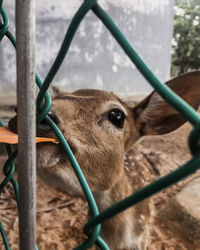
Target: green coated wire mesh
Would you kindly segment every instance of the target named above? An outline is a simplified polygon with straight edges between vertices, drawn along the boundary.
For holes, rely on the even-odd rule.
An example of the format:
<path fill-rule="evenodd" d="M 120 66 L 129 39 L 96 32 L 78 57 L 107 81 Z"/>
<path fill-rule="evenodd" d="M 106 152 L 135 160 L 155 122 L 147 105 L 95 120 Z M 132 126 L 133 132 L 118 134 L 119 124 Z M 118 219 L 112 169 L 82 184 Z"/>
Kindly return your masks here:
<path fill-rule="evenodd" d="M 88 223 L 84 226 L 84 233 L 88 235 L 88 239 L 75 249 L 87 249 L 96 244 L 98 245 L 100 249 L 110 249 L 100 236 L 101 223 L 116 215 L 126 209 L 138 203 L 184 178 L 198 169 L 200 165 L 199 136 L 200 126 L 200 118 L 196 112 L 185 102 L 168 88 L 167 86 L 160 82 L 143 61 L 118 28 L 97 2 L 97 0 L 85 0 L 82 4 L 74 16 L 64 38 L 61 47 L 55 60 L 43 83 L 36 73 L 36 83 L 40 89 L 37 99 L 37 111 L 38 109 L 37 124 L 39 124 L 44 118 L 55 133 L 63 147 L 82 187 L 88 202 L 91 212 L 92 217 Z M 59 129 L 48 116 L 48 113 L 51 107 L 51 99 L 47 91 L 63 61 L 66 56 L 71 43 L 76 32 L 81 22 L 85 16 L 90 10 L 100 19 L 116 40 L 127 55 L 157 92 L 187 120 L 194 126 L 189 138 L 189 146 L 193 155 L 192 159 L 175 171 L 159 179 L 109 208 L 99 214 L 98 208 L 89 187 L 81 170 L 67 142 Z M 4 189 L 8 182 L 11 182 L 16 196 L 16 201 L 18 201 L 19 192 L 17 183 L 13 176 L 15 170 L 14 159 L 18 152 L 12 152 L 10 146 L 6 145 L 8 155 L 8 159 L 3 167 L 3 171 L 5 176 L 4 180 L 0 184 L 0 193 Z M 14 37 L 8 30 L 9 23 L 7 14 L 3 6 L 3 0 L 0 0 L 0 9 L 1 13 L 0 22 L 0 41 L 6 36 L 16 48 L 16 42 Z M 4 244 L 6 249 L 10 249 L 6 234 L 2 224 L 0 222 L 0 230 Z M 45 99 L 45 105 L 42 105 L 43 99 Z M 0 126 L 4 126 L 1 122 Z"/>

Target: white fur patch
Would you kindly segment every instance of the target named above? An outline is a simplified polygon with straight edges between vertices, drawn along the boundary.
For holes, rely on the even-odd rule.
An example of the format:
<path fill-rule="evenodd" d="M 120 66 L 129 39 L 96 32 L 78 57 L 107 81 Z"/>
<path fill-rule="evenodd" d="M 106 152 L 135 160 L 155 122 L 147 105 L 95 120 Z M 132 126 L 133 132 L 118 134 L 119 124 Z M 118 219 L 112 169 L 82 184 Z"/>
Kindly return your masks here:
<path fill-rule="evenodd" d="M 94 196 L 97 203 L 100 211 L 102 211 L 111 206 L 113 203 L 110 196 L 110 190 L 105 190 L 107 191 L 98 192 L 94 192 Z"/>
<path fill-rule="evenodd" d="M 59 157 L 55 157 L 55 155 L 50 152 L 52 151 L 48 150 L 44 150 L 45 149 L 41 150 L 37 150 L 37 158 L 39 162 L 39 167 L 46 168 L 52 167 L 53 166 L 57 164 L 60 160 L 60 158 Z"/>
<path fill-rule="evenodd" d="M 65 182 L 66 186 L 66 190 L 64 191 L 68 192 L 73 193 L 71 194 L 83 196 L 83 192 L 78 180 L 75 174 L 74 172 L 73 174 L 73 170 L 67 168 L 63 168 L 61 166 L 57 172 L 57 175 L 61 177 L 61 179 Z"/>

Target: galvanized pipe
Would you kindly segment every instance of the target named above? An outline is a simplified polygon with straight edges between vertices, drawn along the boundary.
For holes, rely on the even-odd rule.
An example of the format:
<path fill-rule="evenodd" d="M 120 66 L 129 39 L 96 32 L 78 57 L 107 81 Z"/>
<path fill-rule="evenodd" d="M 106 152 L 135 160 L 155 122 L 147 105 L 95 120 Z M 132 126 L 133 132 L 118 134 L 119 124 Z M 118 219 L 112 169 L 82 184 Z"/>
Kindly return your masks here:
<path fill-rule="evenodd" d="M 16 0 L 16 27 L 17 49 L 17 94 L 18 116 L 18 132 L 19 136 L 18 153 L 18 164 L 19 186 L 19 220 L 20 242 L 20 250 L 35 250 L 36 234 L 36 217 L 35 213 L 36 207 L 36 158 L 35 135 L 35 128 L 36 124 L 35 117 L 35 85 L 34 81 L 35 77 L 35 26 L 35 0 Z"/>

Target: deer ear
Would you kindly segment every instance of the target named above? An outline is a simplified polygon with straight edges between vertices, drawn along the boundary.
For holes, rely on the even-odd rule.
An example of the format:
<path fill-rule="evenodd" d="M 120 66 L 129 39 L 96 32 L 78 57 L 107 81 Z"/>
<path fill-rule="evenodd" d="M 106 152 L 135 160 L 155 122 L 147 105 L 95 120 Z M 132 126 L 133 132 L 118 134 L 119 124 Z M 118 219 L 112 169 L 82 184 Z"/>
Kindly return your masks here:
<path fill-rule="evenodd" d="M 64 91 L 59 88 L 55 86 L 52 86 L 52 93 L 53 91 L 52 98 L 55 99 L 61 97 L 67 94 L 69 94 L 69 92 Z"/>
<path fill-rule="evenodd" d="M 52 86 L 53 95 L 56 96 L 62 93 L 63 91 L 59 88 L 56 86 Z"/>
<path fill-rule="evenodd" d="M 174 109 L 168 104 L 154 91 L 140 103 L 135 107 L 133 108 L 134 118 L 136 122 L 137 129 L 141 136 L 143 135 L 147 135 L 164 134 L 172 131 L 176 129 L 187 121 Z M 197 109 L 200 103 L 200 71 L 196 71 L 194 72 L 190 72 L 175 78 L 171 80 L 166 83 L 174 92 L 182 98 L 195 109 Z"/>

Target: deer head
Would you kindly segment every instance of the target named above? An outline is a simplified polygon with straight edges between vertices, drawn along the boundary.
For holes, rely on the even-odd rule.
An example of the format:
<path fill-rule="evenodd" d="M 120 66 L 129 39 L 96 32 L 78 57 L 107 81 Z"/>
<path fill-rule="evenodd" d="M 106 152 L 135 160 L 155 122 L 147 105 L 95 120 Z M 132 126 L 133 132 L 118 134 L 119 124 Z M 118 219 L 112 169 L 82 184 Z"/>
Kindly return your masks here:
<path fill-rule="evenodd" d="M 54 98 L 50 116 L 59 127 L 70 146 L 79 163 L 92 191 L 104 191 L 109 189 L 116 185 L 123 173 L 124 154 L 141 136 L 148 135 L 164 134 L 176 129 L 185 122 L 184 118 L 179 114 L 170 106 L 154 91 L 144 100 L 135 107 L 129 107 L 125 102 L 121 100 L 114 94 L 99 90 L 91 90 L 80 90 L 70 93 L 59 91 Z M 73 171 L 65 154 L 61 146 L 48 143 L 46 145 L 42 144 L 38 146 L 37 160 L 38 172 L 47 173 L 52 182 L 56 175 L 56 184 L 60 178 L 59 184 L 67 185 L 67 190 L 73 185 L 73 191 L 78 192 L 79 186 Z M 167 82 L 167 85 L 193 107 L 197 108 L 199 104 L 200 72 L 192 72 L 173 79 Z M 50 137 L 54 136 L 50 127 L 44 121 L 38 128 L 36 135 Z"/>
<path fill-rule="evenodd" d="M 133 189 L 127 183 L 126 174 L 124 170 L 124 155 L 141 136 L 162 134 L 170 132 L 182 125 L 185 121 L 181 115 L 169 105 L 154 91 L 140 103 L 132 108 L 114 94 L 99 90 L 85 89 L 87 90 L 79 90 L 72 93 L 59 91 L 53 99 L 51 111 L 49 115 L 54 121 L 60 129 L 70 146 L 86 178 L 91 189 L 96 195 L 103 194 L 105 199 L 99 201 L 99 205 L 104 208 L 133 192 L 134 188 L 134 180 L 132 180 Z M 64 151 L 61 145 L 55 145 L 51 143 L 44 143 L 37 146 L 37 166 L 38 172 L 43 180 L 75 195 L 82 195 L 81 189 L 74 172 Z M 193 107 L 197 109 L 200 99 L 200 72 L 192 72 L 173 79 L 167 82 L 168 86 Z M 38 136 L 55 137 L 50 127 L 44 121 L 38 126 L 37 133 Z M 11 131 L 13 129 L 13 120 L 10 124 Z M 110 196 L 107 195 L 110 190 Z M 102 205 L 102 202 L 107 204 Z"/>

